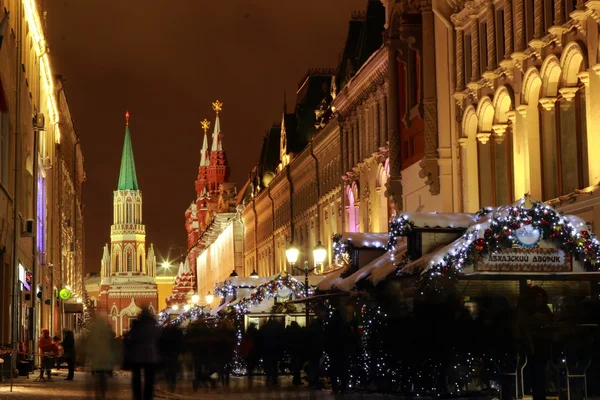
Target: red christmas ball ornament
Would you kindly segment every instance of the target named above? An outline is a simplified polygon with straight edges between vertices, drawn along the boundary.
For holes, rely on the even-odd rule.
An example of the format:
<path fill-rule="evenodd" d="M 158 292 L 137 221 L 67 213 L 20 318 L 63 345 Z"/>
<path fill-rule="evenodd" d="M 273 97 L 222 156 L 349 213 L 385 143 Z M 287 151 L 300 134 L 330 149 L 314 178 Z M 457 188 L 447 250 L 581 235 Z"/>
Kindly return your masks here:
<path fill-rule="evenodd" d="M 477 238 L 479 239 L 476 239 L 475 244 L 478 246 L 483 246 L 485 243 L 485 239 L 481 238 Z"/>
<path fill-rule="evenodd" d="M 587 238 L 589 236 L 589 232 L 585 230 L 580 233 L 582 237 Z"/>
<path fill-rule="evenodd" d="M 489 228 L 485 230 L 485 234 L 491 235 L 492 233 L 493 235 L 493 230 Z"/>
<path fill-rule="evenodd" d="M 527 219 L 524 221 L 525 225 L 531 225 L 532 221 L 529 219 Z"/>

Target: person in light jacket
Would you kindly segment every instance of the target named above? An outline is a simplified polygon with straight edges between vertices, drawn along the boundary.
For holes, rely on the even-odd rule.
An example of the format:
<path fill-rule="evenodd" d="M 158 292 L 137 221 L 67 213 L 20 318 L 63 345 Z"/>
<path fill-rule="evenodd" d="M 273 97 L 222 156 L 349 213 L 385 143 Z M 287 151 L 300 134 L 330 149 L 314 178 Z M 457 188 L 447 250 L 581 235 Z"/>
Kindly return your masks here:
<path fill-rule="evenodd" d="M 115 335 L 110 324 L 107 322 L 106 318 L 98 317 L 92 322 L 88 336 L 86 340 L 85 353 L 90 364 L 94 380 L 94 389 L 98 399 L 105 399 L 107 390 L 107 377 L 111 375 L 116 362 L 115 349 Z"/>

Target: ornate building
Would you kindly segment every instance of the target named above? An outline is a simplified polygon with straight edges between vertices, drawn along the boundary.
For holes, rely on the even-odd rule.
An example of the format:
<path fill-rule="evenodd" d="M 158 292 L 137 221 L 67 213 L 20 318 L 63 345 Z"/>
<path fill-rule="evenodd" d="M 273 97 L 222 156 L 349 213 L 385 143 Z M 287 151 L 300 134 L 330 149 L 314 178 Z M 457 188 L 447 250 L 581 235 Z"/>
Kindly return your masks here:
<path fill-rule="evenodd" d="M 200 156 L 200 163 L 198 177 L 195 183 L 196 199 L 185 212 L 188 249 L 186 263 L 189 263 L 190 270 L 194 277 L 194 288 L 185 296 L 181 296 L 182 292 L 174 287 L 173 292 L 179 294 L 170 297 L 167 301 L 168 306 L 176 304 L 181 305 L 186 303 L 195 291 L 203 296 L 214 288 L 215 283 L 223 281 L 231 272 L 242 266 L 242 228 L 239 221 L 236 221 L 236 184 L 228 181 L 230 171 L 224 149 L 219 113 L 224 105 L 218 100 L 211 104 L 216 114 L 210 149 L 207 132 L 210 128 L 210 121 L 201 121 L 204 134 Z"/>
<path fill-rule="evenodd" d="M 142 194 L 138 186 L 129 125 L 129 113 L 127 113 L 125 135 L 118 186 L 113 197 L 113 223 L 111 227 L 111 240 L 110 247 L 105 244 L 101 268 L 101 279 L 98 309 L 107 313 L 110 322 L 115 332 L 120 335 L 129 328 L 130 321 L 135 318 L 143 306 L 149 307 L 154 312 L 158 304 L 157 286 L 155 282 L 156 270 L 156 260 L 152 244 L 146 254 L 145 237 L 145 226 L 142 221 Z"/>
<path fill-rule="evenodd" d="M 600 98 L 600 67 L 597 20 L 600 7 L 594 2 L 562 0 L 542 1 L 505 0 L 492 3 L 483 1 L 449 1 L 448 15 L 455 32 L 453 58 L 454 97 L 457 103 L 458 129 L 457 141 L 460 146 L 460 163 L 462 208 L 471 212 L 483 206 L 495 206 L 509 203 L 527 192 L 537 199 L 551 203 L 557 209 L 573 214 L 578 214 L 591 224 L 596 220 L 599 210 L 598 183 L 600 179 L 600 168 L 594 160 L 598 147 L 596 128 L 599 124 L 596 108 Z"/>

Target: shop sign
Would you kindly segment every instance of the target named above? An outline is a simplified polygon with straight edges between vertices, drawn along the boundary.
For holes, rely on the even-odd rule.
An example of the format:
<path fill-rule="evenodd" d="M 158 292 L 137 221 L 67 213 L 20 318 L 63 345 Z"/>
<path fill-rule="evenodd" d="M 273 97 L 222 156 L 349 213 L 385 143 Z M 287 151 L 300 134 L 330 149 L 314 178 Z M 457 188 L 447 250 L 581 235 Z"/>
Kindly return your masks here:
<path fill-rule="evenodd" d="M 25 269 L 22 264 L 19 263 L 18 268 L 19 266 L 19 281 L 21 284 L 21 290 L 28 291 L 32 290 L 31 289 L 31 280 L 32 282 L 31 272 Z"/>
<path fill-rule="evenodd" d="M 539 242 L 541 238 L 541 234 L 539 230 L 531 225 L 523 225 L 522 227 L 516 230 L 515 234 L 516 238 L 520 245 L 526 248 L 534 247 Z"/>
<path fill-rule="evenodd" d="M 572 257 L 561 249 L 551 248 L 511 248 L 488 254 L 477 265 L 476 270 L 480 272 L 539 272 L 543 273 L 562 272 L 568 272 L 572 271 Z"/>

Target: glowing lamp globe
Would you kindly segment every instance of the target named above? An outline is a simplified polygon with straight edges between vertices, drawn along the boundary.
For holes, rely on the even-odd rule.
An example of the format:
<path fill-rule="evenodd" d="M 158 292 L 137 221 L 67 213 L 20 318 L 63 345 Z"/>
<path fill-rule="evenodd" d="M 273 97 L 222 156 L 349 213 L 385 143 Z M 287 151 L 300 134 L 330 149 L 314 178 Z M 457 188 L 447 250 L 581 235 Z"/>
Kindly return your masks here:
<path fill-rule="evenodd" d="M 161 264 L 162 268 L 167 269 L 170 267 L 170 264 L 166 261 Z"/>
<path fill-rule="evenodd" d="M 326 248 L 322 245 L 320 240 L 313 250 L 313 256 L 315 263 L 320 265 L 324 263 L 327 257 L 327 252 Z"/>
<path fill-rule="evenodd" d="M 186 304 L 183 308 L 185 312 L 189 311 L 190 307 L 190 306 Z"/>
<path fill-rule="evenodd" d="M 292 264 L 293 265 L 297 262 L 299 254 L 299 250 L 295 247 L 293 246 L 288 247 L 285 252 L 288 263 Z"/>
<path fill-rule="evenodd" d="M 209 291 L 207 295 L 205 297 L 206 304 L 210 305 L 214 300 L 214 296 L 212 295 L 210 291 Z"/>
<path fill-rule="evenodd" d="M 194 294 L 191 299 L 193 304 L 198 304 L 199 300 L 199 296 L 196 294 Z"/>
<path fill-rule="evenodd" d="M 173 311 L 177 311 L 179 308 L 180 307 L 176 304 L 175 304 L 171 307 Z"/>

